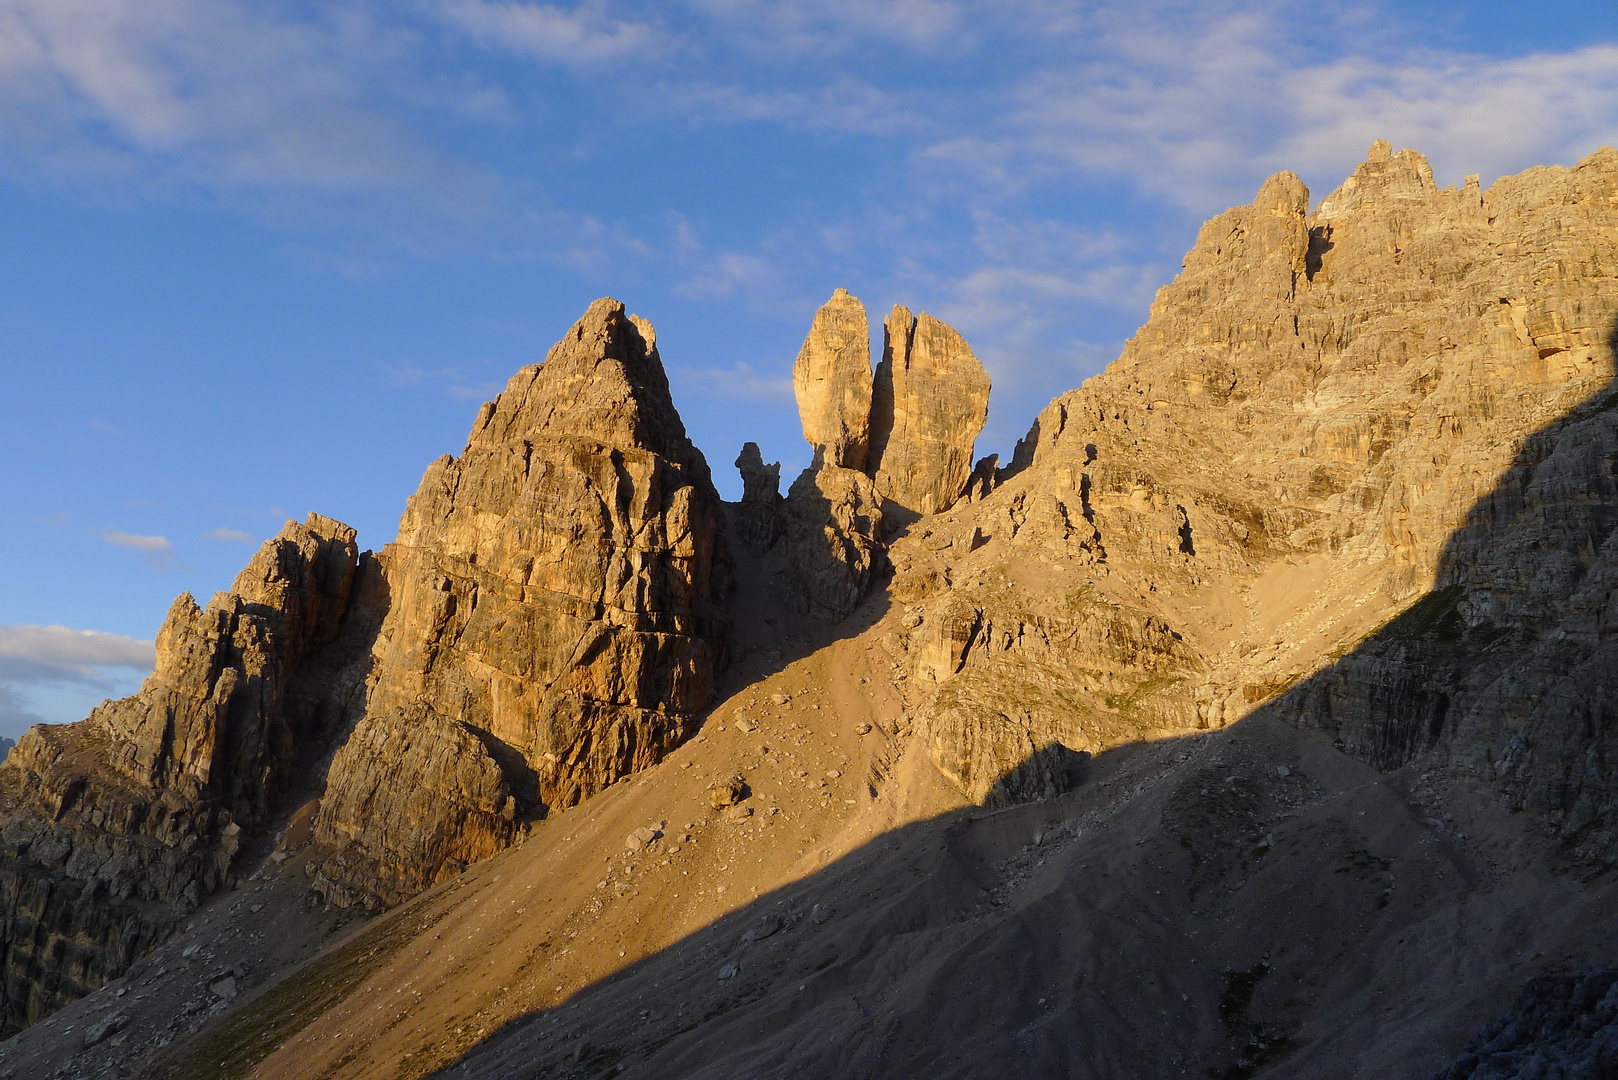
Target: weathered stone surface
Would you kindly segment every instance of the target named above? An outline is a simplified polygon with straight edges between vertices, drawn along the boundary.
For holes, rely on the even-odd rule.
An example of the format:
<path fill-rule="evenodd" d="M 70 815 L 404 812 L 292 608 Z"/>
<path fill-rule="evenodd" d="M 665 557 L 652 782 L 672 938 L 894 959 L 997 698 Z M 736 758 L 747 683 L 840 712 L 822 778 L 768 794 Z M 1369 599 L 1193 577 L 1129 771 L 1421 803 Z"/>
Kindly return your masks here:
<path fill-rule="evenodd" d="M 865 309 L 858 299 L 843 289 L 837 289 L 830 300 L 816 312 L 808 335 L 793 367 L 793 382 L 804 434 L 814 451 L 814 464 L 859 470 L 866 467 L 872 397 L 869 330 Z"/>
<path fill-rule="evenodd" d="M 1541 976 L 1530 981 L 1519 994 L 1511 1012 L 1482 1028 L 1471 1048 L 1432 1080 L 1526 1080 L 1533 1077 L 1597 1078 L 1610 1073 L 1618 1057 L 1618 969 L 1593 969 L 1578 974 Z"/>
<path fill-rule="evenodd" d="M 926 515 L 947 510 L 961 494 L 972 471 L 974 444 L 986 421 L 991 380 L 963 338 L 956 331 L 926 313 L 914 318 L 906 307 L 896 306 L 886 320 L 883 358 L 875 371 L 867 468 L 883 500 L 912 513 Z"/>
<path fill-rule="evenodd" d="M 787 524 L 780 489 L 780 462 L 764 464 L 758 444 L 747 441 L 735 463 L 743 482 L 743 496 L 734 513 L 734 525 L 737 538 L 748 551 L 760 555 L 770 550 L 785 531 Z"/>
<path fill-rule="evenodd" d="M 0 1028 L 12 1031 L 118 976 L 209 894 L 228 884 L 243 830 L 269 821 L 300 772 L 319 753 L 362 686 L 365 651 L 385 600 L 375 562 L 357 552 L 352 529 L 317 514 L 301 525 L 291 522 L 256 554 L 232 587 L 200 609 L 188 594 L 176 600 L 158 635 L 156 667 L 135 696 L 101 705 L 84 722 L 30 728 L 0 770 L 0 892 L 5 898 L 3 981 L 0 985 Z"/>
<path fill-rule="evenodd" d="M 626 315 L 618 301 L 600 299 L 539 364 L 519 371 L 499 398 L 482 408 L 462 455 L 433 463 L 404 514 L 398 541 L 384 551 L 393 603 L 376 645 L 374 682 L 365 716 L 336 757 L 315 827 L 316 840 L 337 852 L 320 870 L 338 898 L 395 901 L 510 843 L 533 817 L 573 804 L 629 772 L 649 766 L 685 738 L 711 694 L 725 632 L 723 606 L 730 575 L 719 502 L 705 461 L 690 442 L 674 409 L 650 324 Z"/>
<path fill-rule="evenodd" d="M 1537 815 L 1573 858 L 1597 863 L 1618 849 L 1618 747 L 1596 718 L 1612 708 L 1614 523 L 1618 523 L 1612 342 L 1618 315 L 1618 152 L 1605 148 L 1571 168 L 1537 168 L 1491 186 L 1437 189 L 1422 156 L 1383 145 L 1312 215 L 1305 187 L 1288 172 L 1267 180 L 1254 202 L 1208 221 L 1178 278 L 1159 292 L 1149 320 L 1106 373 L 1050 403 L 994 487 L 896 544 L 894 592 L 921 618 L 894 643 L 926 691 L 916 710 L 936 762 L 975 799 L 1021 785 L 1025 794 L 1049 791 L 1047 780 L 1012 777 L 1016 764 L 1051 743 L 1082 751 L 1165 732 L 1228 724 L 1260 707 L 1333 731 L 1349 751 L 1387 769 L 1427 753 L 1486 798 Z M 871 460 L 888 468 L 875 433 Z"/>
<path fill-rule="evenodd" d="M 797 610 L 826 621 L 837 621 L 851 614 L 865 596 L 882 561 L 881 533 L 882 513 L 872 480 L 862 472 L 828 466 L 804 471 L 793 484 L 785 504 L 789 520 L 787 537 L 788 571 L 792 585 L 787 601 Z"/>

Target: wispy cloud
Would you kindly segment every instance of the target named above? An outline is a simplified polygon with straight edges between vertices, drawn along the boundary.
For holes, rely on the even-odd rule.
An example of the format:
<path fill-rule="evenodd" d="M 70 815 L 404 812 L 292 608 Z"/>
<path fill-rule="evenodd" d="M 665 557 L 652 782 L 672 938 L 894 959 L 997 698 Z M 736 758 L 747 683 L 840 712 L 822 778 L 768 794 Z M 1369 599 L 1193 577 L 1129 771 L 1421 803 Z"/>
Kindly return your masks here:
<path fill-rule="evenodd" d="M 136 534 L 120 531 L 109 531 L 99 534 L 104 542 L 142 552 L 147 565 L 156 570 L 165 571 L 172 569 L 173 565 L 172 554 L 173 545 L 166 537 Z"/>
<path fill-rule="evenodd" d="M 403 200 L 436 215 L 463 219 L 486 203 L 491 193 L 479 171 L 440 152 L 406 117 L 419 79 L 400 78 L 413 64 L 411 36 L 403 26 L 373 19 L 363 4 L 338 1 L 311 16 L 278 4 L 251 5 L 230 0 L 10 0 L 0 11 L 0 139 L 10 170 L 63 179 L 117 184 L 124 190 L 164 191 L 201 186 L 278 216 L 334 200 L 352 213 L 356 196 L 373 212 Z"/>
<path fill-rule="evenodd" d="M 126 434 L 124 431 L 98 419 L 91 419 L 86 421 L 87 425 L 93 429 L 101 432 L 118 436 L 122 436 Z"/>
<path fill-rule="evenodd" d="M 98 699 L 131 692 L 155 662 L 155 643 L 109 633 L 71 629 L 64 626 L 0 625 L 0 733 L 15 734 L 36 722 L 77 720 Z"/>
<path fill-rule="evenodd" d="M 1092 38 L 1073 63 L 1036 66 L 1006 90 L 991 124 L 952 130 L 920 152 L 920 160 L 947 166 L 987 187 L 1008 192 L 1069 176 L 1114 178 L 1201 214 L 1250 198 L 1258 180 L 1283 167 L 1331 184 L 1353 168 L 1375 137 L 1426 151 L 1441 177 L 1477 172 L 1488 179 L 1544 161 L 1570 162 L 1599 145 L 1618 140 L 1618 47 L 1601 43 L 1565 52 L 1504 59 L 1420 48 L 1388 49 L 1382 42 L 1346 40 L 1335 57 L 1301 46 L 1298 30 L 1263 7 L 1213 7 L 1191 15 L 1178 6 L 1145 4 L 1127 20 L 1114 13 L 1087 26 Z"/>
<path fill-rule="evenodd" d="M 441 19 L 467 33 L 480 44 L 567 65 L 591 65 L 627 54 L 648 52 L 655 44 L 654 28 L 648 23 L 613 19 L 606 15 L 603 3 L 585 3 L 571 10 L 551 5 L 515 2 L 511 0 L 439 0 L 436 10 Z"/>
<path fill-rule="evenodd" d="M 503 389 L 504 383 L 486 379 L 475 379 L 459 367 L 424 368 L 408 363 L 396 367 L 387 365 L 381 365 L 385 383 L 392 388 L 427 386 L 439 386 L 445 395 L 457 401 L 482 401 L 491 399 Z"/>
<path fill-rule="evenodd" d="M 146 552 L 169 551 L 172 547 L 171 541 L 161 536 L 149 536 L 117 531 L 102 533 L 102 538 L 105 542 Z"/>
<path fill-rule="evenodd" d="M 677 397 L 687 392 L 709 398 L 754 402 L 782 403 L 793 401 L 793 389 L 790 368 L 772 364 L 777 370 L 772 374 L 746 362 L 738 362 L 726 367 L 672 367 L 670 373 Z"/>
<path fill-rule="evenodd" d="M 105 632 L 73 629 L 63 626 L 13 625 L 0 627 L 0 658 L 30 661 L 55 669 L 80 675 L 88 675 L 102 667 L 127 667 L 149 670 L 155 662 L 155 647 L 153 642 Z"/>
<path fill-rule="evenodd" d="M 246 543 L 250 544 L 254 542 L 254 537 L 243 531 L 226 527 L 219 527 L 206 534 L 207 539 L 219 541 Z"/>

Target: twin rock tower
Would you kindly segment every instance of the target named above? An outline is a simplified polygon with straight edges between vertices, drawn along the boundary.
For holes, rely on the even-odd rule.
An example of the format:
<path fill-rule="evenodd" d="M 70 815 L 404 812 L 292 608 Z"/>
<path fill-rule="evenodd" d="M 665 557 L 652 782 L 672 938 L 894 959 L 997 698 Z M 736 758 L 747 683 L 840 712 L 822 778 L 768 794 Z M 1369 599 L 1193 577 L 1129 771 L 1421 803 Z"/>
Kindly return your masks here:
<path fill-rule="evenodd" d="M 834 619 L 849 614 L 867 589 L 886 520 L 888 532 L 921 516 L 945 511 L 961 496 L 973 474 L 972 453 L 986 419 L 991 379 L 959 332 L 931 316 L 896 305 L 885 322 L 882 358 L 872 373 L 868 318 L 863 304 L 843 288 L 818 310 L 794 366 L 793 383 L 805 437 L 815 452 L 811 466 L 793 483 L 784 504 L 779 495 L 779 465 L 764 466 L 757 444 L 747 443 L 736 463 L 744 479 L 744 499 L 738 515 L 738 536 L 752 552 L 763 554 L 785 536 L 789 571 L 798 583 L 794 592 L 810 615 Z"/>

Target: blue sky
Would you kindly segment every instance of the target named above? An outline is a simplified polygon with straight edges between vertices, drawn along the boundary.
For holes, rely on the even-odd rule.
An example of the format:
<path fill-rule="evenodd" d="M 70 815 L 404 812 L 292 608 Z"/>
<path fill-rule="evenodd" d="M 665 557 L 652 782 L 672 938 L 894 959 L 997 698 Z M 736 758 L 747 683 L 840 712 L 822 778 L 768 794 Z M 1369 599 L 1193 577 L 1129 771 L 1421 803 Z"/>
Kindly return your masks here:
<path fill-rule="evenodd" d="M 677 404 L 727 495 L 735 496 L 734 454 L 750 438 L 790 474 L 808 462 L 790 393 L 790 366 L 813 311 L 838 286 L 860 295 L 876 323 L 894 302 L 933 312 L 965 333 L 996 381 L 981 452 L 1007 452 L 1040 407 L 1114 358 L 1208 216 L 1248 199 L 1267 175 L 1288 167 L 1324 196 L 1381 136 L 1429 154 L 1441 185 L 1576 159 L 1618 139 L 1618 4 L 1090 3 L 929 0 L 671 0 L 667 3 L 370 0 L 0 0 L 0 623 L 0 734 L 79 717 L 104 696 L 131 692 L 151 662 L 150 641 L 175 595 L 211 596 L 285 519 L 316 510 L 354 524 L 365 547 L 387 543 L 426 463 L 461 446 L 477 406 L 550 345 L 595 297 L 612 294 L 655 323 Z"/>

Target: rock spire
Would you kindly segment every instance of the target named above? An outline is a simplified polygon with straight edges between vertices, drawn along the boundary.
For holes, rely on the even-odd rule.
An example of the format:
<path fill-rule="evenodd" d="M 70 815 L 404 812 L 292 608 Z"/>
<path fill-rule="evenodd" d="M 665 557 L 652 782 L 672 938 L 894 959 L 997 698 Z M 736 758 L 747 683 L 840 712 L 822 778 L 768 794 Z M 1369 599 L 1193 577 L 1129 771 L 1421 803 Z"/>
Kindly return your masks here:
<path fill-rule="evenodd" d="M 863 304 L 846 290 L 838 288 L 829 301 L 818 310 L 793 368 L 793 382 L 805 438 L 814 450 L 815 465 L 864 470 L 866 463 L 872 382 L 868 322 Z"/>

